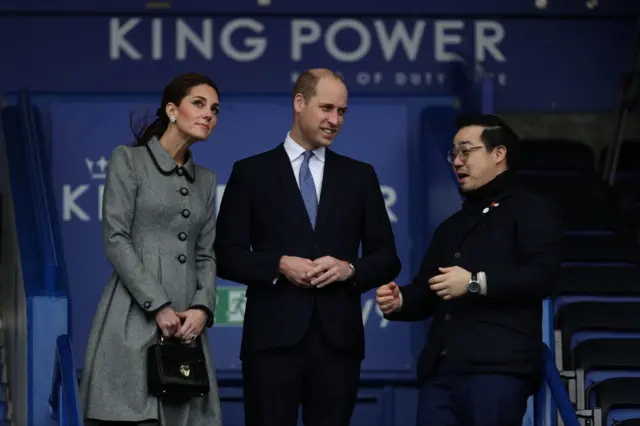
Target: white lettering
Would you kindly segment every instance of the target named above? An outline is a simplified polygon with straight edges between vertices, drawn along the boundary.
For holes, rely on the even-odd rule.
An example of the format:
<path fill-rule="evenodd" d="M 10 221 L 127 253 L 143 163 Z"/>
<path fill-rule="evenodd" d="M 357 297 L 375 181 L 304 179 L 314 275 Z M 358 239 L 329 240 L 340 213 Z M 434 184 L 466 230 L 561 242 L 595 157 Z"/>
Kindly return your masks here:
<path fill-rule="evenodd" d="M 385 317 L 384 319 L 384 314 L 376 302 L 375 307 L 375 311 L 376 313 L 381 319 L 379 326 L 381 328 L 386 328 L 389 322 Z"/>
<path fill-rule="evenodd" d="M 456 21 L 435 21 L 435 33 L 434 44 L 435 58 L 437 62 L 450 62 L 463 61 L 463 59 L 458 53 L 449 52 L 445 50 L 445 45 L 460 45 L 462 42 L 462 37 L 457 34 L 454 35 L 446 34 L 446 30 L 462 30 L 464 27 L 464 21 L 454 20 Z"/>
<path fill-rule="evenodd" d="M 409 36 L 405 23 L 397 20 L 389 37 L 383 20 L 375 20 L 374 26 L 379 39 L 383 54 L 384 59 L 388 62 L 392 60 L 395 56 L 398 45 L 398 43 L 402 44 L 405 53 L 410 62 L 414 62 L 417 57 L 426 25 L 426 22 L 422 20 L 417 21 L 413 29 L 412 36 Z"/>
<path fill-rule="evenodd" d="M 222 49 L 228 57 L 238 62 L 249 62 L 258 58 L 264 54 L 267 46 L 267 40 L 263 37 L 246 37 L 244 40 L 244 46 L 250 50 L 244 52 L 236 49 L 231 42 L 231 36 L 236 29 L 246 28 L 251 30 L 258 34 L 264 32 L 264 25 L 253 19 L 237 19 L 228 23 L 222 30 L 220 37 L 220 41 Z"/>
<path fill-rule="evenodd" d="M 389 322 L 388 320 L 384 318 L 384 315 L 377 304 L 373 299 L 366 299 L 362 307 L 362 317 L 363 325 L 366 327 L 368 320 L 371 315 L 372 309 L 380 319 L 379 328 L 386 328 Z"/>
<path fill-rule="evenodd" d="M 344 62 L 357 62 L 366 56 L 370 50 L 372 42 L 370 33 L 364 24 L 359 21 L 352 19 L 341 19 L 330 25 L 325 34 L 325 47 L 328 53 L 335 59 Z M 354 30 L 358 34 L 359 40 L 358 47 L 352 52 L 342 51 L 337 45 L 336 39 L 339 32 L 348 29 Z"/>
<path fill-rule="evenodd" d="M 479 21 L 475 23 L 475 57 L 477 62 L 483 62 L 487 59 L 485 53 L 488 52 L 496 62 L 505 62 L 506 59 L 502 52 L 498 49 L 498 44 L 505 38 L 505 29 L 501 23 L 494 21 Z"/>
<path fill-rule="evenodd" d="M 213 58 L 213 24 L 211 19 L 202 19 L 201 29 L 202 35 L 199 37 L 182 19 L 178 19 L 176 25 L 176 59 L 181 60 L 185 60 L 187 57 L 187 41 L 189 41 L 193 46 L 204 58 L 209 60 Z"/>
<path fill-rule="evenodd" d="M 77 199 L 89 189 L 89 185 L 83 184 L 72 190 L 70 185 L 63 185 L 63 198 L 62 202 L 63 206 L 63 221 L 70 221 L 72 217 L 72 213 L 76 215 L 81 221 L 89 221 L 90 219 L 89 215 L 75 203 Z"/>
<path fill-rule="evenodd" d="M 302 45 L 311 44 L 317 42 L 321 36 L 321 26 L 315 21 L 307 19 L 293 19 L 291 22 L 291 59 L 296 62 L 301 61 L 302 59 Z"/>
<path fill-rule="evenodd" d="M 152 57 L 154 60 L 158 60 L 162 59 L 163 44 L 162 29 L 162 20 L 159 18 L 154 18 L 152 21 L 152 35 L 151 39 L 152 43 Z"/>
<path fill-rule="evenodd" d="M 102 220 L 102 210 L 104 191 L 104 184 L 100 184 L 98 190 L 98 217 L 101 222 Z"/>
<path fill-rule="evenodd" d="M 121 52 L 123 53 L 131 59 L 136 60 L 142 59 L 142 54 L 134 48 L 134 46 L 126 39 L 126 35 L 141 22 L 140 18 L 128 19 L 124 25 L 120 25 L 120 19 L 116 18 L 111 18 L 110 23 L 109 39 L 110 41 L 110 59 L 115 60 L 120 59 Z"/>
<path fill-rule="evenodd" d="M 383 195 L 386 209 L 391 223 L 397 223 L 398 219 L 395 213 L 390 209 L 396 203 L 397 199 L 397 193 L 393 187 L 389 186 L 381 185 L 381 191 Z"/>

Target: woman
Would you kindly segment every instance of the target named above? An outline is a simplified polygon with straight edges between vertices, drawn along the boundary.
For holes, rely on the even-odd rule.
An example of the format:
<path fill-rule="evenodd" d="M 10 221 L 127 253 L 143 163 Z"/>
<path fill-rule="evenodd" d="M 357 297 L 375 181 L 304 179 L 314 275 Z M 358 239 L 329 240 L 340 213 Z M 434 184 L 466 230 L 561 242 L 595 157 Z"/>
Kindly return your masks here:
<path fill-rule="evenodd" d="M 209 78 L 196 74 L 186 74 L 176 78 L 166 87 L 156 120 L 138 136 L 136 146 L 119 146 L 112 152 L 104 189 L 102 231 L 106 254 L 114 270 L 97 308 L 87 347 L 81 386 L 82 409 L 89 424 L 106 425 L 121 424 L 176 426 L 220 426 L 221 418 L 216 381 L 205 327 L 212 327 L 216 302 L 215 287 L 216 268 L 213 246 L 215 231 L 214 194 L 216 179 L 214 173 L 194 164 L 190 149 L 193 143 L 207 139 L 216 125 L 219 111 L 219 90 Z M 161 334 L 188 343 L 200 338 L 207 362 L 211 392 L 183 403 L 155 398 L 148 393 L 146 353 L 148 348 L 157 342 Z"/>

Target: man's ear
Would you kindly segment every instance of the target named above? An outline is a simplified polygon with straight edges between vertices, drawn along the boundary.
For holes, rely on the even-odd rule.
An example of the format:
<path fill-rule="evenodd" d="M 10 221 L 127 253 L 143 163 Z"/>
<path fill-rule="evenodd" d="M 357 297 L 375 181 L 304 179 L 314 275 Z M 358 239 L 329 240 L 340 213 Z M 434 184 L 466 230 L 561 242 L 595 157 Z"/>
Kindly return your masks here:
<path fill-rule="evenodd" d="M 306 105 L 306 100 L 302 94 L 303 93 L 298 93 L 294 96 L 293 103 L 294 112 L 299 113 L 303 110 Z"/>

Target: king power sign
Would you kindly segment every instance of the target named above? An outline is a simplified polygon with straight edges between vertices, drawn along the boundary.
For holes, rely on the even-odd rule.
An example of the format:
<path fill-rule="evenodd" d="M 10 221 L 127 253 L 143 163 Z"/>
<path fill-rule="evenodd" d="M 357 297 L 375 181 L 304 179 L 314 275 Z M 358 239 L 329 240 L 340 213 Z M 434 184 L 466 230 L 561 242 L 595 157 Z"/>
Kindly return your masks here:
<path fill-rule="evenodd" d="M 385 83 L 398 86 L 420 86 L 445 85 L 448 77 L 444 69 L 424 69 L 424 64 L 470 63 L 474 64 L 505 63 L 506 57 L 500 46 L 507 34 L 501 22 L 490 20 L 467 21 L 459 20 L 360 20 L 349 18 L 332 20 L 292 19 L 287 22 L 244 17 L 225 21 L 207 18 L 196 21 L 183 19 L 153 18 L 111 18 L 109 24 L 109 57 L 111 61 L 200 61 L 228 60 L 240 64 L 257 62 L 266 59 L 288 62 L 293 65 L 314 62 L 314 58 L 325 58 L 326 63 L 335 64 L 339 71 L 340 65 L 361 65 L 360 69 L 349 68 L 349 75 L 344 77 L 361 86 L 373 86 Z M 372 58 L 379 64 L 378 70 L 365 67 Z M 496 73 L 500 84 L 506 85 L 506 73 Z M 294 82 L 300 70 L 292 69 L 289 77 Z M 389 73 L 388 64 L 403 65 Z"/>

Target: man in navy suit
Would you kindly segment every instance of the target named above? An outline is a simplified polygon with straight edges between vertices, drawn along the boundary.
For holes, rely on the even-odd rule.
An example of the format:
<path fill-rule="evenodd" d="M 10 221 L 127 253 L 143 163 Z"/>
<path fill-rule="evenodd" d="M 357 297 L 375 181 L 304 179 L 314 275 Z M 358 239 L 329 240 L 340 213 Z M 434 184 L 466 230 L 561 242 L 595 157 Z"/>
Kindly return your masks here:
<path fill-rule="evenodd" d="M 340 131 L 347 109 L 347 88 L 340 76 L 330 70 L 316 69 L 301 73 L 293 92 L 293 124 L 285 140 L 274 149 L 236 162 L 226 187 L 219 212 L 215 247 L 219 277 L 247 285 L 247 296 L 241 352 L 246 426 L 296 426 L 300 404 L 305 426 L 348 426 L 355 405 L 364 350 L 364 334 L 361 310 L 361 294 L 395 278 L 401 267 L 378 179 L 371 165 L 334 153 L 329 148 Z"/>

